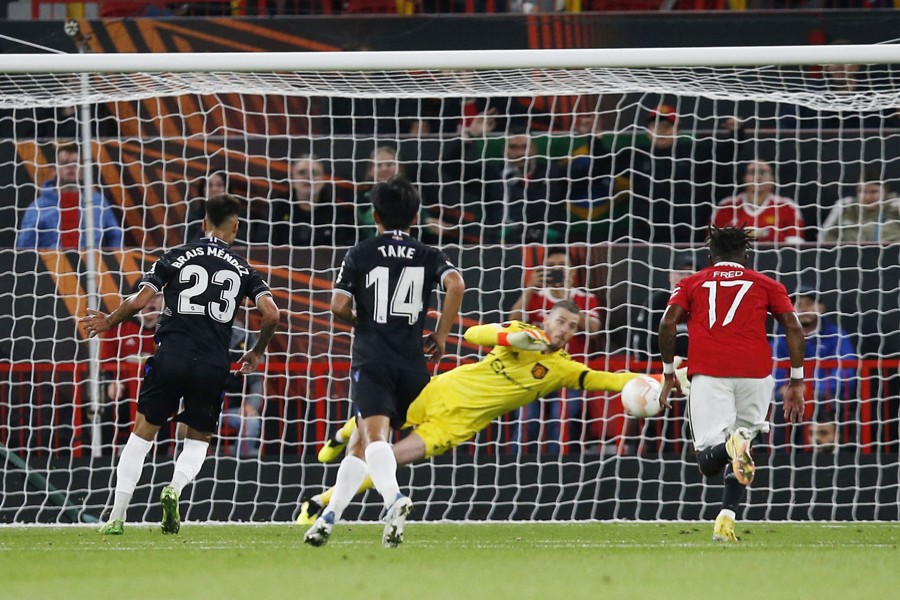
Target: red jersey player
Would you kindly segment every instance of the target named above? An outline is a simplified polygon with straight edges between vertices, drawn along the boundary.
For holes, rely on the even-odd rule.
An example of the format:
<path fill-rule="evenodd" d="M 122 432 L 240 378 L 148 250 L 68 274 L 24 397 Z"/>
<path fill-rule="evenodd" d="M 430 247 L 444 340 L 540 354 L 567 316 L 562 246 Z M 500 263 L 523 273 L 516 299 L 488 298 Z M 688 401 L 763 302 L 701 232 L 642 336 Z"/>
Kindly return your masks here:
<path fill-rule="evenodd" d="M 803 365 L 805 341 L 799 320 L 783 285 L 748 267 L 747 247 L 752 238 L 747 229 L 710 227 L 710 266 L 682 280 L 673 292 L 659 329 L 659 343 L 665 377 L 660 399 L 664 406 L 670 407 L 667 397 L 675 384 L 674 361 L 676 325 L 686 319 L 689 339 L 688 376 L 691 381 L 688 412 L 699 468 L 705 477 L 716 476 L 730 461 L 732 468 L 725 476 L 722 508 L 716 520 L 713 539 L 719 541 L 735 541 L 734 520 L 746 489 L 753 479 L 755 468 L 749 445 L 759 431 L 767 429 L 766 419 L 774 388 L 772 355 L 767 336 L 766 317 L 770 313 L 785 328 L 791 365 L 791 379 L 784 396 L 785 421 L 796 423 L 802 419 L 804 399 Z"/>
<path fill-rule="evenodd" d="M 743 176 L 744 184 L 744 192 L 720 202 L 713 215 L 712 225 L 719 228 L 748 226 L 754 231 L 755 240 L 761 242 L 784 243 L 802 243 L 804 222 L 798 207 L 792 199 L 775 194 L 775 182 L 771 166 L 767 162 L 756 159 L 747 166 Z"/>

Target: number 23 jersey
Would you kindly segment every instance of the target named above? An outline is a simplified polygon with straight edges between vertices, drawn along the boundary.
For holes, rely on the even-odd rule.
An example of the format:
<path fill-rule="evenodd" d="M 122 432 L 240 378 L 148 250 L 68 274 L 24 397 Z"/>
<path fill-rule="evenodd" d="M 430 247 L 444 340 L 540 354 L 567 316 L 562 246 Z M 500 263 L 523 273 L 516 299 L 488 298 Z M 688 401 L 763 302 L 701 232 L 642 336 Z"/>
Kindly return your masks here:
<path fill-rule="evenodd" d="M 165 307 L 157 328 L 156 337 L 159 344 L 158 351 L 189 355 L 203 362 L 230 368 L 229 350 L 232 327 L 236 313 L 246 297 L 251 297 L 256 304 L 261 296 L 271 293 L 268 285 L 244 258 L 234 253 L 228 244 L 218 238 L 207 237 L 171 250 L 158 259 L 139 283 L 164 293 Z"/>
<path fill-rule="evenodd" d="M 764 378 L 770 375 L 773 367 L 772 354 L 767 335 L 767 317 L 769 313 L 776 315 L 793 312 L 794 308 L 783 285 L 763 274 L 734 262 L 720 262 L 683 279 L 673 291 L 668 305 L 676 304 L 685 309 L 689 340 L 688 371 L 689 377 L 698 374 L 719 377 L 748 378 Z"/>
<path fill-rule="evenodd" d="M 379 363 L 407 367 L 424 365 L 423 336 L 425 318 L 432 290 L 443 282 L 445 276 L 456 269 L 443 252 L 420 242 L 401 231 L 387 231 L 382 235 L 359 243 L 348 251 L 339 270 L 334 286 L 334 292 L 350 295 L 355 301 L 358 323 L 354 330 L 352 360 L 355 365 Z"/>

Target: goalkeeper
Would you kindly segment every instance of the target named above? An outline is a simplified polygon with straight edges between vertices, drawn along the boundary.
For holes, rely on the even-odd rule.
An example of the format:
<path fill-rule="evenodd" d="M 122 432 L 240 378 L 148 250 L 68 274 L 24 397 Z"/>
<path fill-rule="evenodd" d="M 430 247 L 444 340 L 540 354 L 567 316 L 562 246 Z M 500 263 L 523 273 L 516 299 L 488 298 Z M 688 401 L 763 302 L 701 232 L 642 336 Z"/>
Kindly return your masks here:
<path fill-rule="evenodd" d="M 544 321 L 542 329 L 515 320 L 504 326 L 495 324 L 474 326 L 465 331 L 465 340 L 483 346 L 493 346 L 491 352 L 479 362 L 461 366 L 433 378 L 409 407 L 404 428 L 414 428 L 411 433 L 392 447 L 398 465 L 442 454 L 468 440 L 498 417 L 565 387 L 583 390 L 621 391 L 624 385 L 639 375 L 632 373 L 613 373 L 593 370 L 571 359 L 563 349 L 571 337 L 577 333 L 581 310 L 573 301 L 563 300 L 555 304 Z M 341 429 L 336 440 L 329 440 L 319 453 L 319 461 L 329 462 L 337 458 L 346 445 L 357 443 L 356 420 L 352 417 Z M 330 500 L 332 489 L 303 499 L 297 524 L 311 525 Z M 363 492 L 373 486 L 368 476 L 358 491 Z"/>

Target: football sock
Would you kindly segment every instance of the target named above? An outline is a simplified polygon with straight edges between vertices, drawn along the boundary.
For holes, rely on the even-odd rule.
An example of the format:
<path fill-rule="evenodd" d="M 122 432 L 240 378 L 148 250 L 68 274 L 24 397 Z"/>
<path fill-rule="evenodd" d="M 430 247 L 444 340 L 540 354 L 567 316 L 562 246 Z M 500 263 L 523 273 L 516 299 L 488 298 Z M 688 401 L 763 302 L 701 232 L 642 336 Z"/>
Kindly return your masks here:
<path fill-rule="evenodd" d="M 746 486 L 741 484 L 737 479 L 733 472 L 728 471 L 724 478 L 724 483 L 722 508 L 732 511 L 737 512 L 745 496 Z"/>
<path fill-rule="evenodd" d="M 365 453 L 368 472 L 376 489 L 382 497 L 385 508 L 389 508 L 395 501 L 400 490 L 396 475 L 397 463 L 390 445 L 384 441 L 376 441 L 367 446 Z"/>
<path fill-rule="evenodd" d="M 321 494 L 312 498 L 316 500 L 323 506 L 330 506 L 331 498 L 334 492 L 335 487 L 333 487 L 326 490 Z M 367 474 L 356 492 L 357 495 L 362 493 L 374 487 L 371 477 Z"/>
<path fill-rule="evenodd" d="M 724 508 L 720 510 L 719 516 L 723 516 L 729 517 L 733 522 L 736 518 L 736 514 L 734 511 L 727 509 Z"/>
<path fill-rule="evenodd" d="M 126 512 L 141 474 L 146 456 L 153 447 L 153 442 L 146 440 L 132 433 L 129 438 L 120 456 L 116 471 L 116 482 L 114 504 L 108 520 L 124 520 Z"/>
<path fill-rule="evenodd" d="M 698 466 L 702 474 L 707 477 L 717 475 L 731 460 L 726 449 L 725 442 L 698 452 L 697 457 Z"/>
<path fill-rule="evenodd" d="M 327 510 L 323 514 L 330 512 L 334 514 L 335 521 L 339 520 L 358 489 L 360 484 L 366 478 L 366 462 L 352 455 L 348 455 L 342 460 L 338 470 L 336 485 L 332 488 Z"/>
<path fill-rule="evenodd" d="M 177 459 L 171 485 L 180 497 L 183 488 L 193 480 L 199 472 L 206 457 L 209 445 L 209 442 L 187 438 L 183 442 L 182 450 Z"/>

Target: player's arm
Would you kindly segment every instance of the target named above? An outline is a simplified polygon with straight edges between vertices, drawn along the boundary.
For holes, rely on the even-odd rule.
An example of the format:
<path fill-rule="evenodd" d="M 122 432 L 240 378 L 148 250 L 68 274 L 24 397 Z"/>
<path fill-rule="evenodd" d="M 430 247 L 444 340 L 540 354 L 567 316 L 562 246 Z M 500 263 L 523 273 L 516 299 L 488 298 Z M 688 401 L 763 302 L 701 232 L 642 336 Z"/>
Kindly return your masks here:
<path fill-rule="evenodd" d="M 442 285 L 445 291 L 445 295 L 441 313 L 435 331 L 429 335 L 424 349 L 433 362 L 439 360 L 444 353 L 447 337 L 458 317 L 465 290 L 464 280 L 458 271 L 454 270 L 446 273 L 443 279 Z"/>
<path fill-rule="evenodd" d="M 338 319 L 354 327 L 358 324 L 358 318 L 353 308 L 353 300 L 352 296 L 342 290 L 336 290 L 333 292 L 330 309 L 333 315 Z"/>
<path fill-rule="evenodd" d="M 665 311 L 661 320 L 658 335 L 658 340 L 664 371 L 663 385 L 660 395 L 660 402 L 666 408 L 672 408 L 668 398 L 671 391 L 677 387 L 677 382 L 674 365 L 675 355 L 677 326 L 684 318 L 687 311 L 679 304 L 670 304 Z"/>
<path fill-rule="evenodd" d="M 259 365 L 280 321 L 280 312 L 270 293 L 264 293 L 256 299 L 256 306 L 262 316 L 260 330 L 254 346 L 242 356 L 239 362 L 241 364 L 240 371 L 243 375 L 255 372 Z"/>
<path fill-rule="evenodd" d="M 800 322 L 795 311 L 775 315 L 775 319 L 785 328 L 787 345 L 791 368 L 791 376 L 783 396 L 784 413 L 786 422 L 798 423 L 802 420 L 804 411 L 804 399 L 805 385 L 803 371 L 803 367 L 805 351 L 805 340 Z"/>
<path fill-rule="evenodd" d="M 470 327 L 464 334 L 465 341 L 485 347 L 502 346 L 509 346 L 528 351 L 543 352 L 549 348 L 548 340 L 544 332 L 536 328 L 524 328 L 518 321 L 514 321 L 508 325 L 490 324 Z"/>
<path fill-rule="evenodd" d="M 87 309 L 87 315 L 79 319 L 79 323 L 83 326 L 89 337 L 102 333 L 131 318 L 146 306 L 158 292 L 149 285 L 142 285 L 138 292 L 127 298 L 113 313 L 108 315 L 99 310 Z"/>

